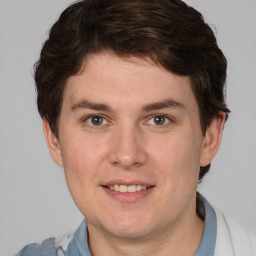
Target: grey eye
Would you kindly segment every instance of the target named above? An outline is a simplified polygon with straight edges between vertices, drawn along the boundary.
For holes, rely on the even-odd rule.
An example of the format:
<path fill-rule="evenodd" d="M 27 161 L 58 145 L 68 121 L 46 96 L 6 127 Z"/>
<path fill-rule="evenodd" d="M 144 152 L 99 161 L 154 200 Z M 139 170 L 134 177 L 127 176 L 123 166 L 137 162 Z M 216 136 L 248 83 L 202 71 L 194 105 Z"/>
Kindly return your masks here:
<path fill-rule="evenodd" d="M 104 122 L 104 118 L 101 116 L 90 116 L 92 117 L 88 117 L 86 121 L 90 124 L 94 126 L 98 126 L 103 124 Z"/>
<path fill-rule="evenodd" d="M 171 120 L 168 116 L 164 115 L 156 115 L 152 116 L 148 121 L 148 124 L 158 126 L 162 126 L 168 124 Z"/>
<path fill-rule="evenodd" d="M 163 125 L 167 122 L 165 121 L 168 121 L 166 117 L 164 116 L 154 116 L 153 118 L 154 124 L 159 125 Z"/>

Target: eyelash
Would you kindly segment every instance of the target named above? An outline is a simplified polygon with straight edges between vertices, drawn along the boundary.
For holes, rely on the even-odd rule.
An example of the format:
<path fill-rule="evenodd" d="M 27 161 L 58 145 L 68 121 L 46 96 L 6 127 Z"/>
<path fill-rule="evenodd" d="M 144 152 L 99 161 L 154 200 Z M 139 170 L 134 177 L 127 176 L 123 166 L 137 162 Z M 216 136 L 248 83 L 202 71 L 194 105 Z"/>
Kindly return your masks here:
<path fill-rule="evenodd" d="M 147 124 L 150 125 L 155 126 L 157 128 L 162 128 L 170 125 L 171 122 L 173 122 L 173 118 L 172 118 L 169 116 L 165 114 L 153 114 L 155 115 L 151 115 L 148 119 L 146 123 L 150 123 L 149 122 L 152 118 L 152 120 L 156 117 L 165 118 L 165 121 L 168 122 L 161 125 L 160 123 L 160 125 L 154 124 Z"/>
<path fill-rule="evenodd" d="M 88 126 L 90 126 L 90 128 L 98 129 L 99 128 L 103 128 L 101 127 L 106 125 L 108 124 L 93 125 L 91 120 L 91 124 L 87 121 L 95 117 L 101 118 L 103 119 L 103 123 L 104 122 L 110 123 L 107 120 L 107 119 L 104 115 L 96 114 L 95 115 L 91 115 L 87 116 L 82 119 L 82 123 L 87 123 Z"/>
<path fill-rule="evenodd" d="M 166 127 L 166 126 L 170 125 L 170 122 L 173 122 L 173 118 L 165 114 L 155 114 L 148 117 L 146 122 L 145 122 L 147 125 L 154 126 L 158 128 Z M 95 129 L 102 128 L 102 126 L 108 125 L 106 124 L 93 125 L 91 120 L 91 124 L 87 121 L 95 117 L 102 118 L 103 120 L 103 122 L 109 122 L 105 116 L 104 115 L 96 114 L 95 115 L 91 115 L 87 116 L 82 119 L 82 123 L 87 123 L 90 127 Z M 156 117 L 165 118 L 165 121 L 167 121 L 167 123 L 156 125 L 158 124 L 149 124 L 149 121 L 155 118 Z"/>

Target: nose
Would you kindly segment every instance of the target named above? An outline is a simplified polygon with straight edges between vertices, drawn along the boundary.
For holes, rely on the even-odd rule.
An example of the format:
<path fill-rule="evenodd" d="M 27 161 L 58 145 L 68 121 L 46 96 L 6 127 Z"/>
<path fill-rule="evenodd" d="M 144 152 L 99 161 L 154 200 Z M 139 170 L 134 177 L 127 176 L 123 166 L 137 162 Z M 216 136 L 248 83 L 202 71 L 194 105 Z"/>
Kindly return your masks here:
<path fill-rule="evenodd" d="M 135 127 L 130 125 L 126 126 L 122 125 L 113 132 L 112 142 L 112 146 L 110 154 L 110 160 L 113 165 L 120 167 L 125 170 L 131 170 L 140 166 L 144 164 L 147 160 L 147 156 L 145 148 L 145 143 L 139 130 Z"/>

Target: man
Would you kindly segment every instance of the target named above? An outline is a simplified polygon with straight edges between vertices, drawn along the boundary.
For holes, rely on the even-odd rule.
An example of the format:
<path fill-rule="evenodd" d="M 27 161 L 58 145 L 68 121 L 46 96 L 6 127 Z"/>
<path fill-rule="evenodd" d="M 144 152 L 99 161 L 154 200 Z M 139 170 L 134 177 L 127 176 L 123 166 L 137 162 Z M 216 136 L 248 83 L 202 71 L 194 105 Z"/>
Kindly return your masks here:
<path fill-rule="evenodd" d="M 255 255 L 256 239 L 245 233 L 234 221 L 227 219 L 217 210 L 212 207 L 197 191 L 197 185 L 209 170 L 211 162 L 219 148 L 223 127 L 229 112 L 225 103 L 224 90 L 226 75 L 226 59 L 217 45 L 213 32 L 204 21 L 200 13 L 179 0 L 88 0 L 75 3 L 66 9 L 52 28 L 48 39 L 45 43 L 36 66 L 35 77 L 38 95 L 38 109 L 42 118 L 46 140 L 53 159 L 58 165 L 63 166 L 69 190 L 77 206 L 86 219 L 74 234 L 69 234 L 60 238 L 47 239 L 40 245 L 28 245 L 18 255 L 26 256 L 33 255 L 91 255 L 95 256 L 114 255 L 208 255 Z"/>

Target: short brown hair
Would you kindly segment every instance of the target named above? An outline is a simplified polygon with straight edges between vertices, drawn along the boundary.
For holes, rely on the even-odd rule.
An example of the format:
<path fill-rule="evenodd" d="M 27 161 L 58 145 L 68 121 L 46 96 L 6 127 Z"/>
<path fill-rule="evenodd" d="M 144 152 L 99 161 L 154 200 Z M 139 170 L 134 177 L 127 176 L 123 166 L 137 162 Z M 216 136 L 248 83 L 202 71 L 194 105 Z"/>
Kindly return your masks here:
<path fill-rule="evenodd" d="M 202 131 L 204 133 L 211 120 L 222 111 L 228 114 L 229 110 L 225 103 L 225 87 L 227 63 L 225 57 L 217 44 L 213 31 L 205 22 L 200 13 L 180 0 L 82 0 L 74 3 L 65 10 L 50 30 L 49 37 L 44 44 L 38 61 L 35 66 L 35 79 L 37 90 L 37 102 L 40 115 L 48 121 L 53 132 L 58 136 L 58 118 L 60 114 L 66 79 L 80 71 L 84 58 L 91 54 L 99 53 L 105 51 L 110 51 L 119 56 L 134 56 L 142 58 L 149 57 L 156 63 L 164 67 L 165 69 L 180 75 L 190 75 L 192 82 L 192 86 L 199 108 Z M 199 180 L 208 172 L 210 165 L 201 168 Z"/>

